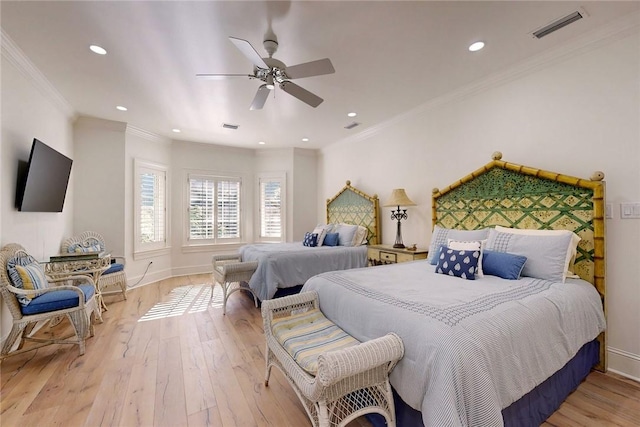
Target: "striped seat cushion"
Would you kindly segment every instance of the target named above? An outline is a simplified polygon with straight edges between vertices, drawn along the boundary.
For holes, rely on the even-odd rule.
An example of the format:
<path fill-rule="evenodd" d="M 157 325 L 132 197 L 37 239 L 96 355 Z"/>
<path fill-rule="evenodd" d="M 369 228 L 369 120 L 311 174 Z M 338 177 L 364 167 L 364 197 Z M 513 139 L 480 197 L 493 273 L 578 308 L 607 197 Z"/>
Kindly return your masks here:
<path fill-rule="evenodd" d="M 312 309 L 306 312 L 272 320 L 272 333 L 276 339 L 293 358 L 299 366 L 311 375 L 315 376 L 318 368 L 317 359 L 319 354 L 333 350 L 337 350 L 359 344 L 359 342 L 325 317 L 319 309 Z"/>

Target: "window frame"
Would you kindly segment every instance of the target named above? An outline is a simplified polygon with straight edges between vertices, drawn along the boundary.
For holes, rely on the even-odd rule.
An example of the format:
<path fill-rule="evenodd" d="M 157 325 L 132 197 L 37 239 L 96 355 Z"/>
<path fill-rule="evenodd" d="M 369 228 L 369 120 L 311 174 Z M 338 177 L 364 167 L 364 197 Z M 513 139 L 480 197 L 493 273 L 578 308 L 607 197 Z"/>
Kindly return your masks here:
<path fill-rule="evenodd" d="M 262 173 L 257 176 L 256 183 L 256 199 L 257 212 L 255 224 L 255 228 L 257 237 L 256 241 L 265 242 L 281 243 L 286 241 L 286 213 L 287 209 L 286 198 L 286 172 L 275 172 L 273 173 Z M 276 181 L 280 183 L 280 214 L 281 232 L 279 237 L 271 237 L 263 236 L 262 223 L 262 215 L 264 208 L 262 194 L 262 183 L 265 182 Z"/>
<path fill-rule="evenodd" d="M 168 254 L 170 250 L 170 206 L 169 169 L 167 165 L 135 158 L 134 159 L 134 210 L 133 214 L 134 218 L 134 246 L 133 254 L 135 259 L 164 254 Z M 141 242 L 142 231 L 141 226 L 142 205 L 141 178 L 144 173 L 150 173 L 160 177 L 164 184 L 164 218 L 160 219 L 164 221 L 164 240 L 160 240 L 151 242 Z"/>
<path fill-rule="evenodd" d="M 187 252 L 200 249 L 205 250 L 210 247 L 236 245 L 243 243 L 246 231 L 246 226 L 244 218 L 245 193 L 244 177 L 240 174 L 215 173 L 217 172 L 189 170 L 185 171 L 184 202 L 183 206 L 185 214 L 183 221 L 183 246 Z M 218 237 L 216 231 L 218 214 L 217 203 L 217 194 L 214 195 L 214 216 L 212 220 L 214 224 L 214 236 L 210 239 L 191 239 L 191 179 L 201 179 L 214 181 L 215 187 L 219 181 L 239 182 L 238 201 L 239 205 L 238 222 L 238 237 Z"/>

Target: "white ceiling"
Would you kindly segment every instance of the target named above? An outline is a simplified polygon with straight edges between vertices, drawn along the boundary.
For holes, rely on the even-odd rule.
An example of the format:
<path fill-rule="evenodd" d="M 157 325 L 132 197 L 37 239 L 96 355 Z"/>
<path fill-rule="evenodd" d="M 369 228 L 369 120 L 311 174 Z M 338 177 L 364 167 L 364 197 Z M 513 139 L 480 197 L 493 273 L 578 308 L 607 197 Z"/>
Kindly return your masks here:
<path fill-rule="evenodd" d="M 168 138 L 254 148 L 259 140 L 267 143 L 263 147 L 292 147 L 318 148 L 345 139 L 446 94 L 479 81 L 553 49 L 639 9 L 640 2 L 484 1 L 361 2 L 349 1 L 217 2 L 13 1 L 2 0 L 0 12 L 2 29 L 57 89 L 78 114 L 119 121 Z M 252 65 L 228 39 L 228 35 L 248 40 L 262 56 L 267 56 L 261 42 L 270 30 L 277 36 L 280 45 L 274 57 L 290 65 L 329 57 L 337 71 L 333 74 L 300 79 L 295 82 L 326 100 L 315 109 L 276 88 L 263 110 L 248 111 L 260 81 L 242 78 L 229 80 L 196 80 L 195 73 L 252 73 Z M 581 7 L 590 15 L 538 41 L 529 33 Z M 486 42 L 486 48 L 474 54 L 467 50 L 468 45 L 478 39 Z M 96 43 L 109 51 L 105 57 L 90 53 L 88 46 Z M 222 123 L 238 124 L 239 130 L 222 129 Z M 362 124 L 351 130 L 343 128 L 354 120 Z M 116 104 L 128 107 L 127 113 L 115 110 Z M 355 110 L 359 115 L 353 120 L 345 114 Z M 178 136 L 172 128 L 182 129 Z"/>

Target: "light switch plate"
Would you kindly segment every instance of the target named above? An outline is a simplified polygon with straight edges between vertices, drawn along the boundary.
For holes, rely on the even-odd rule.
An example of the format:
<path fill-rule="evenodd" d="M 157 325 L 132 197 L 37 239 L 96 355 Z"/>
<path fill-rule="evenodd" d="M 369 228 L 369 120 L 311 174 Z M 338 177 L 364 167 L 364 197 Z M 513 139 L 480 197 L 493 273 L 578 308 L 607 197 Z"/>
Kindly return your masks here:
<path fill-rule="evenodd" d="M 605 206 L 605 218 L 610 219 L 613 217 L 613 207 L 611 203 L 607 203 Z"/>
<path fill-rule="evenodd" d="M 622 219 L 640 219 L 640 203 L 620 203 L 620 214 Z"/>

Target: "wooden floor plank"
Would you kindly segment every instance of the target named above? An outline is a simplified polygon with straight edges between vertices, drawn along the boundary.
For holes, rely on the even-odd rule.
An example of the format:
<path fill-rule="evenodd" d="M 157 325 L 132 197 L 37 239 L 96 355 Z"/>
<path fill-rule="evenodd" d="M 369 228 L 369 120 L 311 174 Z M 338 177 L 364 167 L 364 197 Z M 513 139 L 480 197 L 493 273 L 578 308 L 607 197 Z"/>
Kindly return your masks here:
<path fill-rule="evenodd" d="M 272 370 L 269 386 L 264 386 L 264 337 L 260 310 L 255 308 L 252 297 L 244 292 L 234 293 L 228 302 L 226 315 L 222 315 L 222 294 L 220 286 L 215 286 L 212 298 L 209 274 L 173 278 L 129 291 L 125 302 L 120 295 L 106 297 L 109 310 L 103 313 L 104 323 L 95 325 L 95 337 L 87 339 L 85 355 L 79 356 L 77 345 L 53 345 L 5 359 L 0 365 L 0 426 L 51 426 L 209 426 L 224 427 L 279 426 L 306 427 L 311 425 L 295 393 L 278 369 Z M 593 372 L 547 421 L 545 427 L 601 426 L 636 427 L 640 425 L 640 384 L 616 374 Z M 36 333 L 67 332 L 69 325 L 63 323 L 50 331 L 46 327 Z M 351 422 L 348 427 L 371 427 L 364 418 Z"/>

